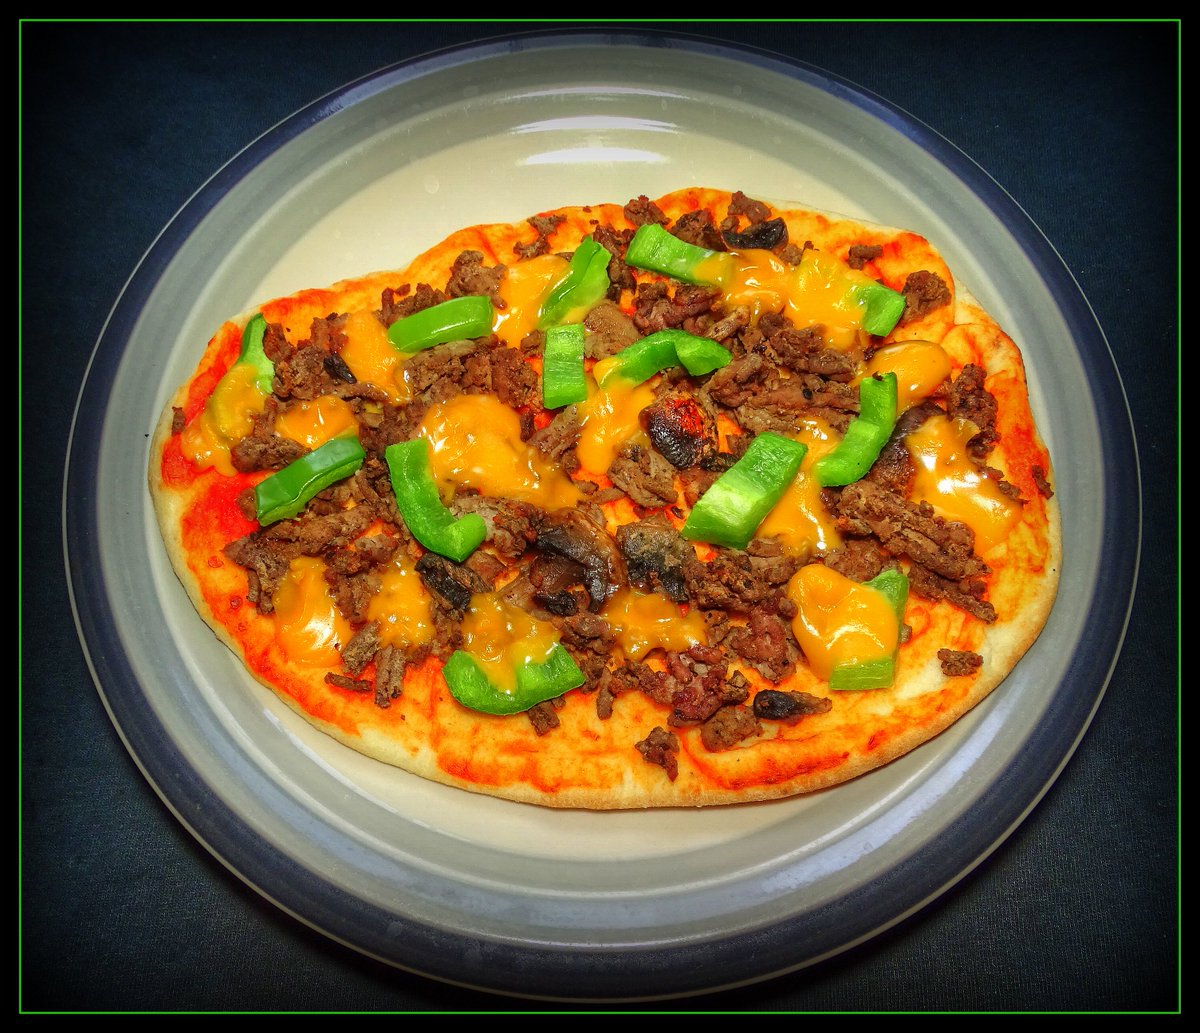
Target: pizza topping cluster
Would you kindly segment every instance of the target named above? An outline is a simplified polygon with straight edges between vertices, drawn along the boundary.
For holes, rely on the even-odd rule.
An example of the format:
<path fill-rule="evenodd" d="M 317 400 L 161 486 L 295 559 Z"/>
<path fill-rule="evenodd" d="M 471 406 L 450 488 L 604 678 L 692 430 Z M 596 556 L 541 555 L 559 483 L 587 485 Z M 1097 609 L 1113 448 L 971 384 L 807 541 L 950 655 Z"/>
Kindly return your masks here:
<path fill-rule="evenodd" d="M 386 708 L 402 694 L 406 666 L 436 656 L 457 699 L 493 714 L 525 711 L 539 735 L 554 729 L 563 691 L 579 687 L 605 719 L 626 692 L 641 692 L 663 706 L 663 727 L 648 729 L 636 749 L 675 778 L 678 728 L 697 724 L 708 749 L 726 749 L 762 733 L 764 722 L 794 722 L 833 706 L 828 696 L 778 689 L 802 667 L 842 689 L 888 684 L 895 653 L 907 634 L 900 591 L 949 602 L 984 622 L 995 620 L 982 553 L 1021 515 L 1019 493 L 986 461 L 998 438 L 995 405 L 977 365 L 953 373 L 944 351 L 931 341 L 888 344 L 863 328 L 863 310 L 829 297 L 867 289 L 881 246 L 856 243 L 837 256 L 789 240 L 785 221 L 738 192 L 723 217 L 700 208 L 672 221 L 643 196 L 625 207 L 626 227 L 593 223 L 583 263 L 553 252 L 563 217 L 530 218 L 535 238 L 515 245 L 512 261 L 489 266 L 477 250 L 459 254 L 444 285 L 402 283 L 383 291 L 378 310 L 332 313 L 304 328 L 254 324 L 257 346 L 274 367 L 269 390 L 247 377 L 213 393 L 231 398 L 182 427 L 185 453 L 197 464 L 263 475 L 239 502 L 262 526 L 224 550 L 246 570 L 249 602 L 276 618 L 290 654 L 327 667 L 330 691 L 366 692 Z M 537 304 L 571 276 L 589 298 L 579 312 L 586 390 L 569 403 L 545 408 L 541 372 L 548 327 L 539 325 Z M 262 486 L 349 436 L 362 454 L 353 470 L 264 514 Z M 644 271 L 628 253 L 641 226 L 711 255 L 673 277 Z M 441 333 L 433 315 L 421 334 L 397 331 L 410 319 L 466 297 L 489 300 L 493 329 L 465 339 Z M 901 286 L 902 324 L 951 302 L 950 287 L 933 272 L 916 271 Z M 859 472 L 839 480 L 820 477 L 857 422 L 875 438 Z M 646 373 L 637 364 L 661 333 L 671 334 L 673 360 Z M 477 545 L 447 555 L 435 531 L 467 524 Z M 860 385 L 888 383 L 893 410 L 885 426 Z M 973 653 L 944 649 L 946 673 L 966 676 L 979 667 Z M 296 616 L 305 605 L 329 611 L 322 641 Z M 773 479 L 770 472 L 776 453 L 795 457 L 797 473 Z M 715 360 L 693 368 L 681 357 L 694 339 Z M 771 503 L 747 520 L 762 485 L 771 481 Z M 710 529 L 743 524 L 745 537 L 723 537 Z"/>

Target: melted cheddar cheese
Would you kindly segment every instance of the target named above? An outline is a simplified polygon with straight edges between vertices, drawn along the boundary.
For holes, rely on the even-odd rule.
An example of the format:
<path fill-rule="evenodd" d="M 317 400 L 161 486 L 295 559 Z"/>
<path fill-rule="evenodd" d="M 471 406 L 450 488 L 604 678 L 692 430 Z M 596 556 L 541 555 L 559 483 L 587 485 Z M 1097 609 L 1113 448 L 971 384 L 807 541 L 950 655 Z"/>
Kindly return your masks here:
<path fill-rule="evenodd" d="M 895 610 L 886 596 L 875 588 L 854 581 L 822 564 L 810 564 L 801 568 L 789 581 L 787 594 L 798 610 L 791 624 L 797 640 L 815 674 L 827 681 L 835 667 L 891 657 L 897 648 L 900 626 Z"/>
<path fill-rule="evenodd" d="M 512 692 L 516 687 L 516 673 L 518 669 L 532 663 L 544 663 L 561 637 L 552 624 L 536 619 L 524 610 L 507 601 L 499 593 L 490 592 L 474 596 L 470 609 L 462 622 L 463 648 L 479 665 L 494 686 Z"/>
<path fill-rule="evenodd" d="M 325 564 L 319 558 L 302 556 L 292 560 L 287 573 L 274 595 L 276 641 L 290 660 L 313 666 L 334 666 L 340 664 L 340 649 L 353 637 L 352 629 L 337 607 L 324 580 Z"/>

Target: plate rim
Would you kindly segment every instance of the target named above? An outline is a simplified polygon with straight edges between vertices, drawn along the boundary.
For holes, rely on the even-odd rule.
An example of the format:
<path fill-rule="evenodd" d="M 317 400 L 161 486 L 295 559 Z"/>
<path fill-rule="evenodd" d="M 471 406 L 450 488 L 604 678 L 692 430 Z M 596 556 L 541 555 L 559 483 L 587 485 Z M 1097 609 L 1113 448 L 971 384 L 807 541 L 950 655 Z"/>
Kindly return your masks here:
<path fill-rule="evenodd" d="M 673 32 L 580 30 L 522 33 L 454 46 L 389 65 L 317 99 L 251 142 L 204 183 L 166 224 L 130 275 L 102 328 L 86 369 L 71 423 L 63 481 L 63 551 L 71 607 L 86 662 L 109 717 L 142 774 L 183 826 L 235 875 L 299 921 L 364 954 L 423 976 L 491 992 L 559 1000 L 645 1000 L 684 996 L 758 982 L 815 963 L 888 929 L 936 898 L 984 861 L 1034 808 L 1072 756 L 1103 696 L 1123 642 L 1135 594 L 1141 543 L 1141 491 L 1132 418 L 1116 364 L 1091 307 L 1058 254 L 1016 202 L 964 153 L 917 119 L 874 94 L 816 66 L 757 48 Z M 628 995 L 614 990 L 628 972 L 628 949 L 549 953 L 543 947 L 472 941 L 484 967 L 514 977 L 507 980 L 459 979 L 464 934 L 407 923 L 405 934 L 422 939 L 420 967 L 390 954 L 378 943 L 354 942 L 336 932 L 364 904 L 343 893 L 327 903 L 328 920 L 313 916 L 311 873 L 265 843 L 270 858 L 251 856 L 245 838 L 253 835 L 184 760 L 177 746 L 154 735 L 157 724 L 148 708 L 140 714 L 112 695 L 111 686 L 137 680 L 122 655 L 98 648 L 105 640 L 103 613 L 97 612 L 99 557 L 91 511 L 79 500 L 96 500 L 99 438 L 78 433 L 81 412 L 107 394 L 118 363 L 107 352 L 125 340 L 166 265 L 225 192 L 269 155 L 343 107 L 418 76 L 506 51 L 615 42 L 636 46 L 666 46 L 750 62 L 814 84 L 879 115 L 963 179 L 1014 234 L 1055 295 L 1103 412 L 1124 417 L 1099 421 L 1104 456 L 1113 468 L 1131 470 L 1134 492 L 1105 492 L 1105 527 L 1135 527 L 1136 547 L 1123 552 L 1113 582 L 1129 588 L 1112 594 L 1089 618 L 1089 627 L 1102 626 L 1104 647 L 1072 659 L 1068 679 L 1101 685 L 1094 698 L 1058 698 L 1038 729 L 1049 733 L 1021 745 L 1031 764 L 1048 752 L 1057 762 L 1038 765 L 1040 788 L 1033 794 L 1013 786 L 1019 764 L 1010 766 L 1011 777 L 991 785 L 980 803 L 997 816 L 983 836 L 963 819 L 953 831 L 957 851 L 930 842 L 887 875 L 904 888 L 908 906 L 856 935 L 815 955 L 777 967 L 729 963 L 766 953 L 794 933 L 795 918 L 762 930 L 691 948 L 640 951 L 638 964 L 661 981 L 664 968 L 677 978 L 670 992 Z M 544 980 L 551 969 L 573 989 L 565 996 L 529 994 L 528 971 Z M 922 862 L 936 845 L 942 858 L 956 857 L 954 875 L 930 880 Z M 204 821 L 188 821 L 179 801 L 204 802 Z M 833 921 L 848 908 L 859 911 L 861 902 L 847 898 L 830 907 L 826 919 Z M 269 890 L 282 876 L 296 879 L 282 893 Z M 1121 454 L 1134 460 L 1125 468 L 1116 460 Z M 737 976 L 721 983 L 717 974 L 731 972 Z"/>

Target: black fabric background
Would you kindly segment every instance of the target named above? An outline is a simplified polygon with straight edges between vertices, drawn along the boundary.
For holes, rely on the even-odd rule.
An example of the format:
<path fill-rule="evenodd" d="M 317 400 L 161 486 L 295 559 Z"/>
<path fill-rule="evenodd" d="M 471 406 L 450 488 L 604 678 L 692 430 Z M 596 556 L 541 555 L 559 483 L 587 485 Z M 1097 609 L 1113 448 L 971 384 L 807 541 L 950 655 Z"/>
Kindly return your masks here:
<path fill-rule="evenodd" d="M 21 1010 L 554 1010 L 562 1007 L 463 990 L 375 963 L 298 923 L 250 890 L 189 836 L 147 784 L 107 719 L 76 638 L 62 566 L 61 491 L 70 416 L 94 342 L 123 284 L 156 234 L 205 179 L 251 140 L 312 99 L 387 64 L 455 43 L 539 27 L 538 23 L 92 24 L 26 22 L 20 26 L 22 493 L 19 1000 Z M 686 23 L 660 27 L 762 47 L 824 67 L 876 92 L 943 134 L 990 173 L 1038 223 L 1078 279 L 1107 335 L 1128 392 L 1140 452 L 1144 515 L 1141 577 L 1126 644 L 1092 728 L 1050 792 L 1000 848 L 953 890 L 883 935 L 816 966 L 743 989 L 647 1006 L 653 1010 L 837 1011 L 946 1010 L 1176 1010 L 1180 1002 L 1177 914 L 1178 717 L 1177 484 L 1179 24 L 1171 23 Z"/>

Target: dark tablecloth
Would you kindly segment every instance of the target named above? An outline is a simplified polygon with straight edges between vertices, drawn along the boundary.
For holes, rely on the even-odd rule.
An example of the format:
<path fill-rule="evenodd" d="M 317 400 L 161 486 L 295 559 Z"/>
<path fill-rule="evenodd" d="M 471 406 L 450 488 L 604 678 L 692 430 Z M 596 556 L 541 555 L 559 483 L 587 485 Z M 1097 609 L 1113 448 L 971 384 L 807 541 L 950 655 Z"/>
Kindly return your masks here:
<path fill-rule="evenodd" d="M 469 40 L 541 27 L 536 23 L 158 24 L 25 22 L 21 27 L 22 561 L 20 796 L 21 1007 L 25 1010 L 412 1010 L 558 1008 L 454 988 L 372 961 L 297 922 L 249 889 L 188 835 L 147 783 L 106 717 L 76 636 L 63 569 L 60 511 L 70 415 L 95 341 L 123 284 L 161 227 L 212 173 L 250 141 L 301 106 L 344 83 L 401 59 Z M 954 889 L 887 932 L 826 962 L 754 986 L 647 1007 L 716 1010 L 1175 1010 L 1177 1006 L 1178 627 L 1177 516 L 1178 37 L 1175 23 L 687 23 L 658 26 L 761 47 L 826 68 L 890 100 L 952 141 L 1004 186 L 1055 245 L 1093 305 L 1126 385 L 1140 452 L 1144 515 L 1141 578 L 1125 645 L 1092 728 L 1050 791 L 1003 845 Z"/>

